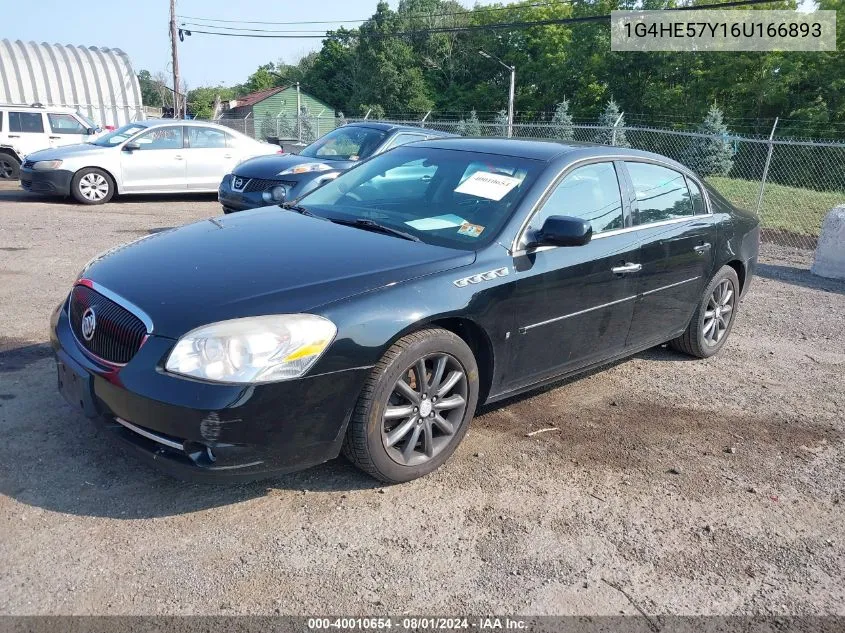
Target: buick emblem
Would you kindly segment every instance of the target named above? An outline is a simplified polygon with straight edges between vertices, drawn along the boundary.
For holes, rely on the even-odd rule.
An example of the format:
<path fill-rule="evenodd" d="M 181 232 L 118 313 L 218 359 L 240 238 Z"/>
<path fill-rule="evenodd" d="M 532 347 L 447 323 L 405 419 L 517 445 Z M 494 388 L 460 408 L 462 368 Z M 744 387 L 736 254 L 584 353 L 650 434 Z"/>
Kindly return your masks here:
<path fill-rule="evenodd" d="M 87 341 L 91 341 L 94 335 L 96 327 L 96 319 L 95 312 L 90 307 L 83 313 L 81 325 L 81 330 L 83 338 Z"/>
<path fill-rule="evenodd" d="M 242 189 L 243 187 L 243 178 L 239 177 L 235 177 L 233 183 L 233 187 L 236 189 Z"/>

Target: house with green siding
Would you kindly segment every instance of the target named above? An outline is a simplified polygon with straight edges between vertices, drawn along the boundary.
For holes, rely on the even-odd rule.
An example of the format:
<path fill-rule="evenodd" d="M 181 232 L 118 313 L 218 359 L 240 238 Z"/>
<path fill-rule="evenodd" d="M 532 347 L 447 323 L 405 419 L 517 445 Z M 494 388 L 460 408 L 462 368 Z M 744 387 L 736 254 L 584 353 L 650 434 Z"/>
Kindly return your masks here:
<path fill-rule="evenodd" d="M 333 107 L 317 99 L 301 90 L 298 84 L 282 86 L 248 94 L 229 102 L 228 107 L 222 114 L 222 118 L 243 120 L 246 133 L 258 138 L 300 139 L 305 142 L 313 141 L 336 127 L 335 111 Z"/>

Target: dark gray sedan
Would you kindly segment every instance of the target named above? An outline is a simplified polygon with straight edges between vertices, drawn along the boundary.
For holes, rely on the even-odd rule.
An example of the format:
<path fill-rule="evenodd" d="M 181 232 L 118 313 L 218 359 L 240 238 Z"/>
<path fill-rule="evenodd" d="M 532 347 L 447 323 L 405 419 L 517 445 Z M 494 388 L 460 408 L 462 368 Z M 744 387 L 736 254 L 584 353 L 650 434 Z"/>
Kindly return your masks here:
<path fill-rule="evenodd" d="M 218 191 L 218 199 L 226 213 L 261 207 L 295 199 L 315 189 L 364 159 L 410 142 L 455 135 L 430 129 L 376 122 L 362 122 L 345 125 L 327 134 L 305 148 L 298 154 L 289 154 L 260 157 L 243 162 L 223 178 Z"/>

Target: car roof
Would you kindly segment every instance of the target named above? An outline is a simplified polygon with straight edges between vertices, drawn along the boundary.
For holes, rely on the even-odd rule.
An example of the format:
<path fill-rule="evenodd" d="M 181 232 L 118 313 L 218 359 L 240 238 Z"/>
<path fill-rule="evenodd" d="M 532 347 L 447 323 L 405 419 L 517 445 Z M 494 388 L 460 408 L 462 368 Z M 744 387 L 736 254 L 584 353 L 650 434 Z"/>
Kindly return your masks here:
<path fill-rule="evenodd" d="M 28 105 L 18 104 L 12 104 L 0 103 L 0 108 L 4 109 L 25 110 L 44 112 L 52 112 L 73 113 L 77 112 L 73 108 L 65 106 Z"/>
<path fill-rule="evenodd" d="M 607 156 L 619 157 L 644 158 L 670 164 L 689 173 L 689 169 L 669 158 L 655 153 L 633 149 L 586 142 L 555 140 L 533 140 L 506 138 L 490 138 L 447 137 L 416 142 L 414 146 L 492 154 L 543 161 L 550 161 L 571 153 L 573 158 L 583 158 Z"/>
<path fill-rule="evenodd" d="M 362 127 L 389 132 L 405 131 L 414 132 L 422 132 L 429 136 L 447 137 L 456 136 L 453 134 L 430 128 L 424 128 L 420 126 L 405 124 L 398 124 L 367 120 L 369 121 L 363 121 L 348 123 L 345 127 Z"/>

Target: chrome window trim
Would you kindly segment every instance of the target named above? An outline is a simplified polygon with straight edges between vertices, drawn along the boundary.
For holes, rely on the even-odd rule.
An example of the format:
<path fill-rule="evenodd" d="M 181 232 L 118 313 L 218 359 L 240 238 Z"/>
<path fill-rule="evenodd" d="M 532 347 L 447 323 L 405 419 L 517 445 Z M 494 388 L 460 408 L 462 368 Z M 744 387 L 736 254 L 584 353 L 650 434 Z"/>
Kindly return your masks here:
<path fill-rule="evenodd" d="M 528 249 L 519 248 L 528 226 L 533 217 L 541 210 L 550 193 L 562 180 L 570 172 L 576 168 L 591 163 L 620 161 L 625 162 L 637 162 L 655 164 L 673 170 L 694 181 L 700 187 L 705 203 L 707 213 L 703 215 L 712 215 L 712 208 L 707 191 L 700 179 L 687 170 L 679 170 L 677 165 L 657 158 L 614 154 L 610 154 L 598 157 L 594 156 L 581 158 L 565 166 L 551 181 L 545 188 L 540 197 L 521 224 L 511 244 L 509 252 L 514 257 L 528 254 Z M 659 222 L 622 228 L 597 234 L 591 239 L 598 239 L 602 236 L 609 236 L 640 229 L 653 227 L 678 222 L 691 220 L 702 215 L 693 215 L 688 217 L 676 218 Z M 552 246 L 546 246 L 530 249 L 532 253 L 562 247 Z M 620 180 L 620 193 L 623 185 Z"/>
<path fill-rule="evenodd" d="M 147 335 L 152 335 L 154 328 L 153 322 L 148 314 L 135 304 L 101 285 L 96 282 L 86 278 L 81 278 L 73 285 L 85 285 L 102 295 L 116 303 L 140 319 L 144 324 L 147 330 Z"/>

